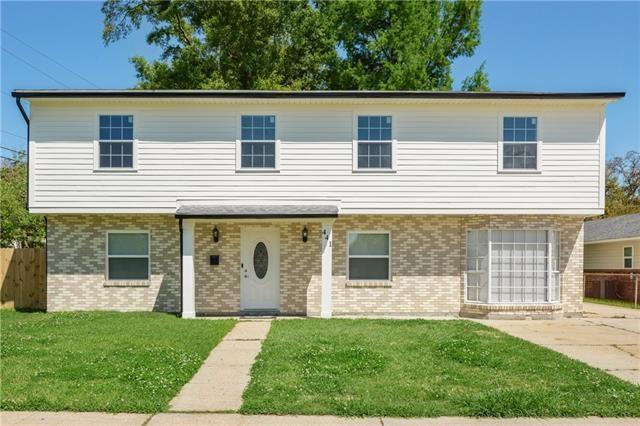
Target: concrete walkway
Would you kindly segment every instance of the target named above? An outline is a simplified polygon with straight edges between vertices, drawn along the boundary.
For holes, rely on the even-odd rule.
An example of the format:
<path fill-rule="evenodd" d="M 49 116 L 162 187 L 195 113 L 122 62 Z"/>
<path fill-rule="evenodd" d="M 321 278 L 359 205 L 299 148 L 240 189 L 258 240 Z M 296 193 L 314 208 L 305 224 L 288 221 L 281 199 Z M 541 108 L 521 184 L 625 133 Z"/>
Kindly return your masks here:
<path fill-rule="evenodd" d="M 514 336 L 525 339 L 601 369 L 624 380 L 640 385 L 640 310 L 585 303 L 585 312 L 583 318 L 552 320 L 547 321 L 543 320 L 518 321 L 514 320 L 479 320 L 484 324 L 494 327 Z"/>
<path fill-rule="evenodd" d="M 270 320 L 241 320 L 212 351 L 199 370 L 170 403 L 170 411 L 187 412 L 210 412 L 233 411 L 238 410 L 242 404 L 242 395 L 250 380 L 250 369 L 261 348 L 262 344 L 268 333 L 271 324 Z"/>
<path fill-rule="evenodd" d="M 478 425 L 516 425 L 520 426 L 539 425 L 597 425 L 636 426 L 638 419 L 620 418 L 600 418 L 596 417 L 580 418 L 562 418 L 546 419 L 524 418 L 507 419 L 450 417 L 405 419 L 381 417 L 361 418 L 349 418 L 329 416 L 248 416 L 236 414 L 206 413 L 164 413 L 153 415 L 133 414 L 85 413 L 65 412 L 0 412 L 0 421 L 1 426 L 28 425 L 90 425 L 94 426 L 109 425 L 136 425 L 140 426 L 183 425 L 197 426 L 202 425 L 237 426 L 267 425 L 281 426 L 293 425 L 318 426 L 322 425 L 353 426 L 423 426 Z"/>

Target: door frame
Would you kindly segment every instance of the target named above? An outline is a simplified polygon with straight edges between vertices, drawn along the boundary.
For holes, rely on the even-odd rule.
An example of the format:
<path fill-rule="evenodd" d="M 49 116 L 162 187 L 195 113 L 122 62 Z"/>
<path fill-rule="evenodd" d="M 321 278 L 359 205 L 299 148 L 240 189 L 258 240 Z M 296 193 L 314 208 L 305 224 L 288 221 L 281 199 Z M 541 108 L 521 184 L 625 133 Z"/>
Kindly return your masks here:
<path fill-rule="evenodd" d="M 281 275 L 280 262 L 281 251 L 280 244 L 280 229 L 276 226 L 262 226 L 248 225 L 240 227 L 240 266 L 239 270 L 240 286 L 240 310 L 250 312 L 258 312 L 262 311 L 267 312 L 279 312 L 281 303 L 280 284 Z M 276 261 L 277 267 L 277 276 L 275 285 L 276 289 L 275 306 L 271 308 L 247 308 L 245 294 L 246 290 L 245 285 L 245 281 L 243 277 L 243 244 L 247 234 L 255 231 L 269 231 L 274 232 L 277 236 L 275 253 L 269 253 L 269 262 Z"/>

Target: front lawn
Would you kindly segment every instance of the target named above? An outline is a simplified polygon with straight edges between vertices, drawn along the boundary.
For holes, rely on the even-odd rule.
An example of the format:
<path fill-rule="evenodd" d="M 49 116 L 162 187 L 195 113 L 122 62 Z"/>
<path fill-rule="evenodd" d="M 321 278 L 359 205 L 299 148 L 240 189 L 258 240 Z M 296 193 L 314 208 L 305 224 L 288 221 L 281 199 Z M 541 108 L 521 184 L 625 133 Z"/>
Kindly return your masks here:
<path fill-rule="evenodd" d="M 608 305 L 618 307 L 628 308 L 635 309 L 640 309 L 640 305 L 636 306 L 632 301 L 622 300 L 615 300 L 595 298 L 588 297 L 584 297 L 584 302 L 589 303 Z"/>
<path fill-rule="evenodd" d="M 352 320 L 344 319 L 322 320 L 274 320 L 270 333 L 252 370 L 251 382 L 244 395 L 243 413 L 300 414 L 334 414 L 346 416 L 528 416 L 640 416 L 640 388 L 557 353 L 474 322 L 458 320 L 445 321 L 405 320 Z"/>
<path fill-rule="evenodd" d="M 198 369 L 211 350 L 234 325 L 234 320 L 184 320 L 169 314 L 153 313 L 80 312 L 68 313 L 25 313 L 2 309 L 0 313 L 1 346 L 1 410 L 52 410 L 130 412 L 156 412 L 166 410 L 170 400 Z"/>

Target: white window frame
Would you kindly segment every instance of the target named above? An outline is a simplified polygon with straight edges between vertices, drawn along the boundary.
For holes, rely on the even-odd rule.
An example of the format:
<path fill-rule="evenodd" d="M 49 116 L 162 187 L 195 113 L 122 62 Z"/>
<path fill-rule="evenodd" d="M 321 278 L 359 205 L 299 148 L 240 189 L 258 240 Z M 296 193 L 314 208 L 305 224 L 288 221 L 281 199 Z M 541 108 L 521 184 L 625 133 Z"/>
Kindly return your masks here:
<path fill-rule="evenodd" d="M 281 145 L 280 118 L 280 114 L 272 111 L 258 110 L 249 110 L 236 114 L 236 142 L 235 146 L 236 156 L 236 172 L 241 173 L 278 173 L 280 170 L 280 149 Z M 242 167 L 242 141 L 241 124 L 242 116 L 275 116 L 275 141 L 243 141 L 246 142 L 256 142 L 261 143 L 266 142 L 268 143 L 275 142 L 275 164 L 273 168 L 256 168 Z"/>
<path fill-rule="evenodd" d="M 93 172 L 122 173 L 126 173 L 137 172 L 138 168 L 138 141 L 136 132 L 137 126 L 137 118 L 136 114 L 130 111 L 101 111 L 96 113 L 94 119 L 94 138 L 93 145 L 94 157 Z M 100 124 L 99 120 L 101 115 L 114 115 L 133 116 L 133 140 L 108 140 L 102 141 L 99 134 Z M 132 167 L 108 168 L 104 167 L 100 167 L 100 142 L 132 142 Z"/>
<path fill-rule="evenodd" d="M 348 230 L 346 237 L 346 280 L 352 282 L 369 282 L 392 281 L 392 238 L 391 231 L 385 230 Z M 388 255 L 355 255 L 351 256 L 349 252 L 349 243 L 351 234 L 388 234 Z M 384 258 L 388 259 L 388 279 L 350 279 L 349 262 L 351 257 L 356 258 L 368 258 L 366 259 Z"/>
<path fill-rule="evenodd" d="M 105 281 L 112 282 L 123 281 L 127 282 L 134 281 L 149 281 L 151 278 L 151 248 L 150 231 L 148 230 L 138 229 L 134 230 L 129 229 L 125 230 L 106 230 L 105 247 Z M 109 279 L 109 258 L 148 258 L 148 264 L 147 279 Z M 128 233 L 133 234 L 147 234 L 147 243 L 148 251 L 147 255 L 109 255 L 109 234 L 126 234 Z"/>
<path fill-rule="evenodd" d="M 624 246 L 622 251 L 623 257 L 622 265 L 623 269 L 633 269 L 634 265 L 634 246 Z M 627 249 L 628 248 L 632 249 L 631 250 L 631 255 L 626 257 L 625 253 L 625 249 Z M 631 261 L 631 265 L 632 266 L 628 267 L 625 266 L 625 261 L 628 259 L 632 260 Z"/>
<path fill-rule="evenodd" d="M 527 111 L 511 111 L 498 114 L 498 135 L 497 142 L 498 164 L 498 173 L 503 174 L 541 174 L 543 170 L 542 166 L 543 162 L 542 157 L 542 150 L 543 140 L 542 133 L 543 121 L 539 112 Z M 503 157 L 504 143 L 525 143 L 536 144 L 536 169 L 504 169 L 503 164 Z M 504 132 L 504 117 L 535 117 L 537 121 L 537 141 L 533 142 L 519 142 L 505 141 L 503 140 Z"/>
<path fill-rule="evenodd" d="M 492 302 L 492 250 L 491 231 L 525 231 L 534 229 L 495 228 L 475 228 L 465 230 L 465 240 L 464 245 L 465 249 L 464 268 L 464 303 L 469 304 L 502 306 L 515 305 L 550 305 L 562 303 L 562 274 L 560 270 L 560 266 L 562 259 L 561 232 L 553 228 L 535 229 L 537 231 L 543 231 L 547 232 L 547 284 L 546 288 L 548 300 L 543 302 Z M 487 231 L 487 287 L 487 302 L 468 299 L 468 282 L 467 257 L 466 249 L 467 245 L 467 236 L 470 231 Z M 550 292 L 551 290 L 550 281 L 552 273 L 558 276 L 558 300 L 549 300 L 552 298 Z M 550 236 L 555 234 L 558 239 L 558 269 L 553 268 L 552 262 L 553 246 L 554 242 Z M 475 271 L 471 273 L 478 273 L 482 271 Z"/>
<path fill-rule="evenodd" d="M 398 143 L 397 138 L 397 115 L 387 112 L 382 112 L 378 110 L 359 110 L 353 112 L 352 123 L 352 173 L 395 173 L 397 170 L 397 147 Z M 378 142 L 383 143 L 391 143 L 391 168 L 358 168 L 358 116 L 390 116 L 392 120 L 392 126 L 391 130 L 392 134 L 392 141 L 361 141 L 365 143 L 374 143 Z"/>

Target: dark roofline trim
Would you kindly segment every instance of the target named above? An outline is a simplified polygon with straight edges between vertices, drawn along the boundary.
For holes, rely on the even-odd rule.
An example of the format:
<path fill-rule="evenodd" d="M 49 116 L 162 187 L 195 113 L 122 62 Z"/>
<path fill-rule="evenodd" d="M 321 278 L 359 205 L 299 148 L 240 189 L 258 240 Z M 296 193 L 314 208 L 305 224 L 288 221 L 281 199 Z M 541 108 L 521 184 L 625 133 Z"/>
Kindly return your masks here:
<path fill-rule="evenodd" d="M 249 90 L 61 90 L 23 90 L 19 89 L 12 91 L 12 96 L 18 98 L 165 98 L 203 98 L 240 99 L 244 98 L 253 99 L 302 99 L 307 98 L 320 99 L 331 98 L 384 99 L 395 98 L 418 99 L 618 99 L 625 96 L 625 92 L 475 92 L 453 91 L 271 91 Z"/>
<path fill-rule="evenodd" d="M 277 219 L 300 218 L 337 218 L 339 213 L 325 214 L 311 213 L 307 214 L 299 213 L 297 214 L 249 214 L 245 215 L 239 214 L 232 214 L 228 215 L 222 214 L 197 214 L 193 215 L 185 214 L 176 214 L 174 218 L 181 219 Z"/>

